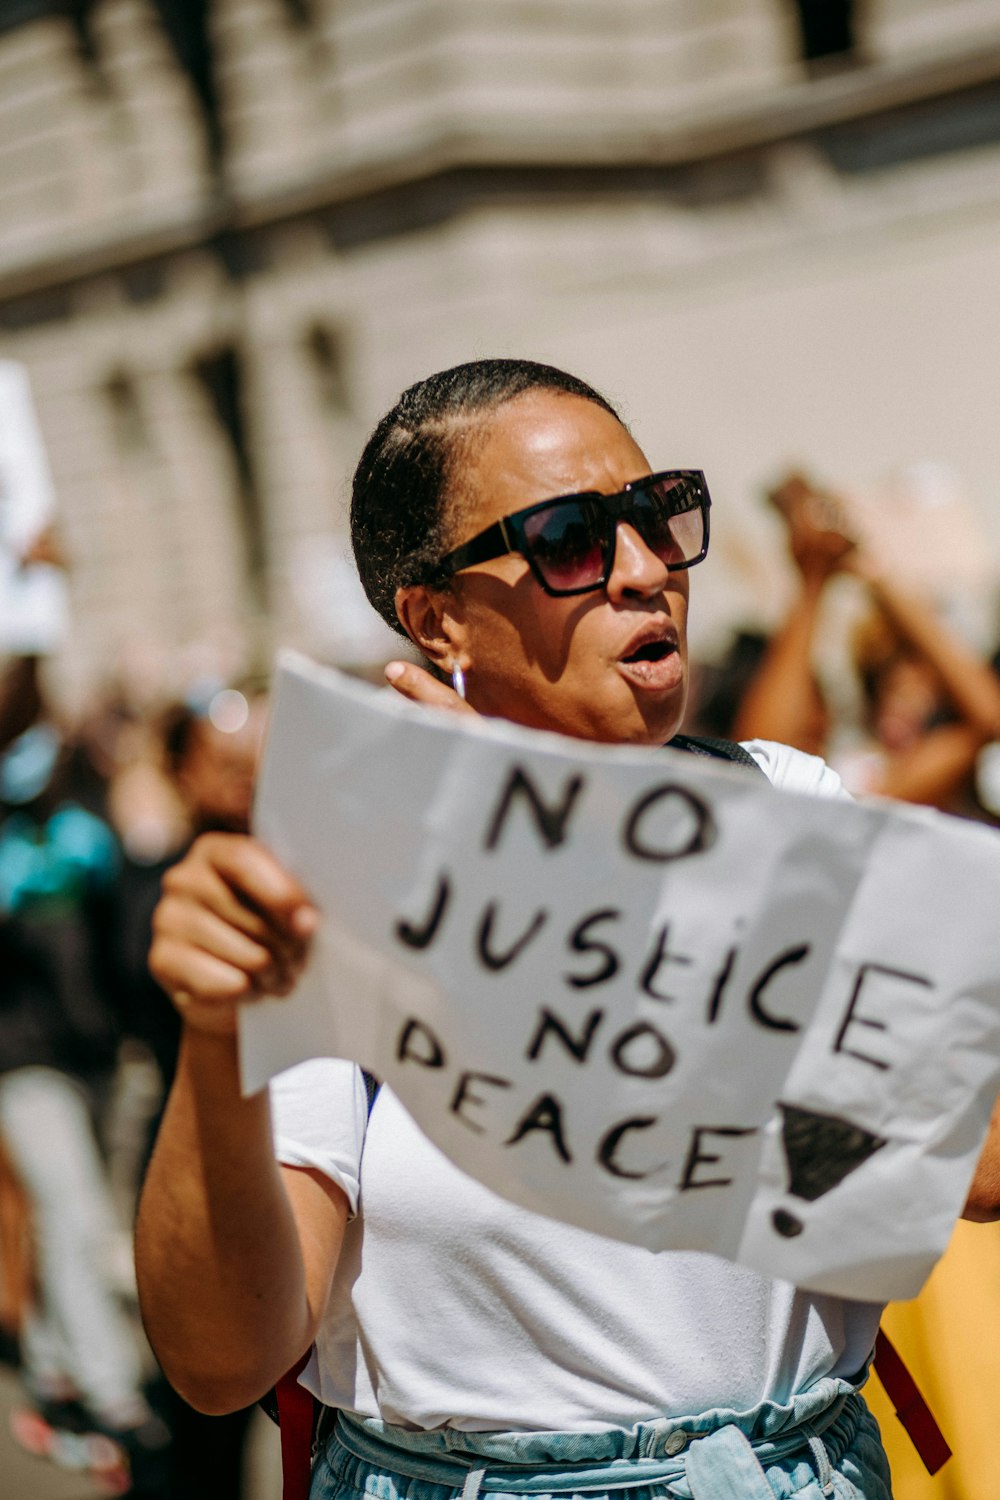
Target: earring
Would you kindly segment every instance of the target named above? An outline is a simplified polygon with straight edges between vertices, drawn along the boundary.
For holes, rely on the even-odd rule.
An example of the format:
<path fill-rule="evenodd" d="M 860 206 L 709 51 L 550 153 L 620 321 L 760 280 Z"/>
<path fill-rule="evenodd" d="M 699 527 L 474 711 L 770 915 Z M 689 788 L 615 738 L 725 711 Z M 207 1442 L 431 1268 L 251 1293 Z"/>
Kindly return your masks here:
<path fill-rule="evenodd" d="M 465 673 L 457 660 L 452 663 L 451 676 L 452 685 L 456 695 L 465 702 L 466 696 Z"/>

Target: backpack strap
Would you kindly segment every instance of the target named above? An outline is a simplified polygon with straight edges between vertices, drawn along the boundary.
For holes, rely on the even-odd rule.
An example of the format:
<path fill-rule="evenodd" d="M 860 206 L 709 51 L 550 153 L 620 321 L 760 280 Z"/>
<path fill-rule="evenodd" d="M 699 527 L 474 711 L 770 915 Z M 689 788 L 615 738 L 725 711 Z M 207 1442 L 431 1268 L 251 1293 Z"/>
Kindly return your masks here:
<path fill-rule="evenodd" d="M 884 1329 L 880 1326 L 876 1340 L 873 1367 L 899 1419 L 929 1475 L 934 1475 L 952 1455 L 952 1451 L 916 1382 Z"/>
<path fill-rule="evenodd" d="M 370 1118 L 374 1103 L 381 1086 L 380 1080 L 376 1079 L 372 1074 L 365 1070 L 361 1070 L 366 1090 L 368 1118 Z"/>
<path fill-rule="evenodd" d="M 726 761 L 752 770 L 767 779 L 766 774 L 754 758 L 741 744 L 725 739 L 708 736 L 690 736 L 679 734 L 669 741 L 666 748 L 677 749 L 706 758 Z"/>
<path fill-rule="evenodd" d="M 308 1359 L 309 1350 L 278 1382 L 273 1392 L 280 1437 L 283 1500 L 307 1500 L 310 1486 L 316 1398 L 299 1382 L 298 1377 Z"/>

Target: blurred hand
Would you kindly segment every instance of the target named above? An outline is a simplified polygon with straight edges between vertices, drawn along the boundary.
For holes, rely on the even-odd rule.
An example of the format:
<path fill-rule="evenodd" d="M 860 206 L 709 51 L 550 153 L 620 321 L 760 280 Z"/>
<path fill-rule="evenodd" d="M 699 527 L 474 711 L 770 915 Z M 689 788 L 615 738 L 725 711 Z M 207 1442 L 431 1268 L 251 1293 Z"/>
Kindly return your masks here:
<path fill-rule="evenodd" d="M 791 474 L 767 496 L 782 515 L 788 527 L 790 553 L 803 577 L 825 579 L 835 572 L 850 566 L 858 544 L 849 532 L 844 506 L 838 498 L 817 488 L 803 475 Z"/>
<path fill-rule="evenodd" d="M 450 685 L 442 682 L 426 670 L 410 662 L 394 661 L 385 667 L 385 676 L 390 685 L 404 697 L 412 701 L 442 708 L 455 713 L 476 716 L 476 710 L 458 695 Z"/>
<path fill-rule="evenodd" d="M 215 1033 L 234 1033 L 239 1004 L 266 996 L 290 994 L 303 970 L 319 917 L 302 888 L 257 840 L 239 834 L 207 834 L 198 839 L 185 857 L 164 876 L 162 897 L 155 911 L 149 965 L 155 979 L 169 995 L 188 1026 Z"/>

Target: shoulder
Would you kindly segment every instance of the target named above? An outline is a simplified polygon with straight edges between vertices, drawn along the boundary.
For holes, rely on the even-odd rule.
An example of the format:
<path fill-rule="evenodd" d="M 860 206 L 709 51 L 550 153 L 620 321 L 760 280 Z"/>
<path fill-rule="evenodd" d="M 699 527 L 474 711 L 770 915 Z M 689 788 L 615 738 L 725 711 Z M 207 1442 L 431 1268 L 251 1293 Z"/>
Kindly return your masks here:
<path fill-rule="evenodd" d="M 744 741 L 744 748 L 748 751 L 776 788 L 816 796 L 849 799 L 849 795 L 837 773 L 821 758 L 780 743 L 763 740 Z"/>
<path fill-rule="evenodd" d="M 310 1058 L 278 1074 L 269 1084 L 275 1154 L 284 1166 L 316 1169 L 339 1185 L 346 1192 L 352 1213 L 356 1211 L 359 1191 L 361 1155 L 367 1128 L 369 1108 L 364 1076 L 360 1068 L 350 1061 L 332 1058 Z"/>

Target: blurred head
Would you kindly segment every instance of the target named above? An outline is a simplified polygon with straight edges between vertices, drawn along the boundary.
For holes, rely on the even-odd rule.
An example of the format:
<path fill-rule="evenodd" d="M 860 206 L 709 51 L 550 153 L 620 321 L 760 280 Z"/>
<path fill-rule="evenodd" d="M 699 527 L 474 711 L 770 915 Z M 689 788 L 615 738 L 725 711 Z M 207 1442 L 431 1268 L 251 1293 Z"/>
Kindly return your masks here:
<path fill-rule="evenodd" d="M 262 698 L 248 698 L 233 690 L 222 690 L 203 706 L 179 705 L 168 717 L 164 739 L 169 766 L 196 833 L 211 831 L 244 832 L 249 828 L 254 782 L 263 733 L 264 706 Z"/>
<path fill-rule="evenodd" d="M 490 360 L 457 367 L 411 388 L 377 427 L 357 467 L 352 508 L 352 532 L 359 573 L 371 601 L 395 628 L 403 630 L 445 675 L 457 663 L 465 672 L 469 701 L 483 713 L 588 739 L 661 744 L 680 728 L 687 685 L 686 638 L 687 574 L 667 567 L 628 522 L 617 524 L 613 562 L 605 585 L 590 592 L 556 597 L 545 592 L 522 555 L 513 551 L 463 569 L 443 583 L 435 581 L 441 557 L 499 520 L 537 502 L 577 492 L 613 494 L 650 473 L 650 464 L 608 401 L 582 382 L 550 367 L 525 361 Z"/>
<path fill-rule="evenodd" d="M 853 643 L 855 660 L 863 690 L 867 725 L 879 744 L 889 751 L 907 750 L 925 733 L 945 704 L 943 685 L 934 668 L 904 643 L 883 613 L 877 610 L 866 617 L 855 631 Z"/>

